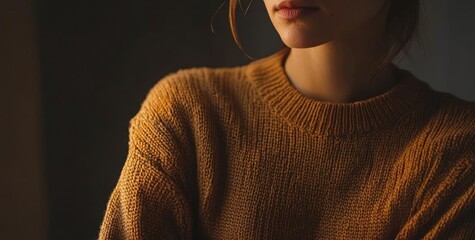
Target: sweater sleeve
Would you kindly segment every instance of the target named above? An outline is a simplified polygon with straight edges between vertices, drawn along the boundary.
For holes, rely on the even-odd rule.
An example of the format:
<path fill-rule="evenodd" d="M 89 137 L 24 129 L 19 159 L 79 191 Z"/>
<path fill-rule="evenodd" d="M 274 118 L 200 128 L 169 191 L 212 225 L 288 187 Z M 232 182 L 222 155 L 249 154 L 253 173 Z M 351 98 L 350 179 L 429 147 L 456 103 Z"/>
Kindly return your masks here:
<path fill-rule="evenodd" d="M 416 212 L 409 220 L 403 229 L 398 235 L 397 239 L 447 239 L 468 240 L 475 239 L 475 150 L 474 139 L 471 134 L 465 134 L 470 136 L 470 138 L 461 140 L 460 139 L 452 140 L 444 150 L 433 150 L 442 152 L 439 159 L 440 164 L 430 170 L 431 174 L 427 175 L 427 188 L 421 191 L 422 203 Z"/>
<path fill-rule="evenodd" d="M 470 103 L 469 107 L 464 108 L 465 111 L 461 115 L 465 117 L 460 123 L 454 124 L 447 136 L 443 137 L 447 139 L 441 148 L 442 150 L 441 158 L 445 164 L 441 165 L 441 172 L 447 172 L 447 174 L 437 174 L 444 177 L 440 178 L 437 188 L 434 188 L 434 196 L 431 200 L 439 206 L 440 214 L 435 218 L 434 225 L 424 239 L 457 239 L 464 240 L 475 239 L 475 125 L 473 125 L 475 118 L 475 104 Z"/>
<path fill-rule="evenodd" d="M 183 129 L 179 129 L 180 116 L 177 103 L 173 102 L 170 86 L 167 78 L 162 80 L 150 91 L 142 105 L 138 114 L 131 120 L 129 130 L 129 148 L 127 157 L 117 184 L 112 193 L 107 204 L 105 215 L 99 233 L 99 239 L 191 239 L 192 227 L 192 210 L 190 204 L 190 195 L 186 187 L 186 182 L 189 157 L 186 153 L 188 150 L 181 139 Z"/>
<path fill-rule="evenodd" d="M 427 239 L 438 238 L 450 239 L 467 240 L 475 239 L 475 142 L 472 140 L 472 146 L 469 151 L 464 153 L 460 158 L 460 162 L 464 164 L 459 164 L 458 171 L 465 173 L 463 177 L 462 175 L 458 180 L 460 187 L 459 194 L 454 194 L 454 199 L 446 208 L 444 215 L 438 220 L 436 224 L 426 237 Z"/>

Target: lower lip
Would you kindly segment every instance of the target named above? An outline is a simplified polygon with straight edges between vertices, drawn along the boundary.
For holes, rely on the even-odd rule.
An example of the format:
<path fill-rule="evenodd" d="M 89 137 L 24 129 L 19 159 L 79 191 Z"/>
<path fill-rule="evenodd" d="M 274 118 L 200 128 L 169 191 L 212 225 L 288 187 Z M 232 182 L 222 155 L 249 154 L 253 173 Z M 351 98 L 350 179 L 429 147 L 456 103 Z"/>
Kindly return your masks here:
<path fill-rule="evenodd" d="M 276 11 L 276 12 L 279 17 L 290 20 L 299 18 L 309 14 L 314 13 L 318 11 L 318 8 L 283 8 Z"/>

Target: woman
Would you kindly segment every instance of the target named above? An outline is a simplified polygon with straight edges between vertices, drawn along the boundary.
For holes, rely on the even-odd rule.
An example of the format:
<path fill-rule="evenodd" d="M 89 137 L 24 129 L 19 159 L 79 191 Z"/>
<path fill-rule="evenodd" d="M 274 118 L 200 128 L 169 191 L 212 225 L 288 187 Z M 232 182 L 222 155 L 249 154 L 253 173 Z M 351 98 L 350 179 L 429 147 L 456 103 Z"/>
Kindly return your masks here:
<path fill-rule="evenodd" d="M 475 104 L 446 93 L 435 91 L 407 71 L 397 67 L 390 62 L 411 40 L 418 18 L 419 0 L 361 0 L 356 2 L 348 0 L 263 0 L 270 18 L 286 47 L 277 53 L 244 66 L 229 68 L 196 68 L 181 70 L 162 79 L 150 91 L 139 112 L 130 122 L 129 154 L 117 185 L 109 201 L 100 233 L 100 239 L 397 239 L 475 239 L 475 173 Z M 234 34 L 234 10 L 238 1 L 231 0 L 230 15 Z"/>

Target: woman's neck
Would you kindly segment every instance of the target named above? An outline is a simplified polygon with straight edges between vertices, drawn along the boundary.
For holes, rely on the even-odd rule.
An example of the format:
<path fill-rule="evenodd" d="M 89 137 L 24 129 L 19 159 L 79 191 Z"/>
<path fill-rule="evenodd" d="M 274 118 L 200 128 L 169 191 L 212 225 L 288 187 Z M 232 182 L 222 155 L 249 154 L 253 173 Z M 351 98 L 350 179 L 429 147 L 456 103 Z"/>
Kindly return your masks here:
<path fill-rule="evenodd" d="M 376 18 L 356 31 L 345 36 L 318 46 L 317 47 L 301 49 L 295 48 L 291 49 L 289 54 L 285 61 L 285 71 L 294 87 L 305 95 L 318 100 L 328 102 L 339 102 L 344 103 L 362 100 L 378 95 L 390 89 L 397 83 L 393 76 L 393 68 L 389 66 L 373 79 L 373 73 L 375 72 L 378 62 L 383 52 L 381 42 L 384 30 L 384 20 Z"/>

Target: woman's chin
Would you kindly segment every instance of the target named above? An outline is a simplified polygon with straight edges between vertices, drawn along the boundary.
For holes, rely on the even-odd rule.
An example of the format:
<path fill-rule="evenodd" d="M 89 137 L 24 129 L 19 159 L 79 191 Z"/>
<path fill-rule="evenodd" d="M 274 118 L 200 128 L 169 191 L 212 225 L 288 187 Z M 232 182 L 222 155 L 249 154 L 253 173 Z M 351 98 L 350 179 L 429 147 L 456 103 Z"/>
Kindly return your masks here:
<path fill-rule="evenodd" d="M 285 31 L 278 31 L 282 41 L 285 45 L 291 48 L 309 48 L 318 46 L 330 41 L 332 39 L 328 34 L 323 31 L 304 31 L 307 29 L 285 29 Z"/>
<path fill-rule="evenodd" d="M 289 39 L 281 38 L 283 42 L 287 47 L 292 48 L 309 48 L 316 47 L 323 44 L 328 41 L 324 41 L 312 39 L 299 39 L 293 38 Z"/>

